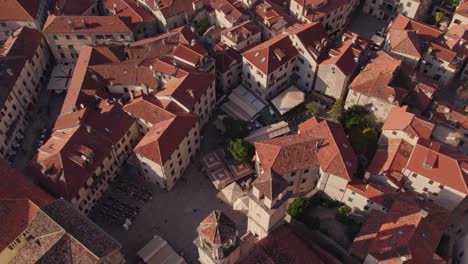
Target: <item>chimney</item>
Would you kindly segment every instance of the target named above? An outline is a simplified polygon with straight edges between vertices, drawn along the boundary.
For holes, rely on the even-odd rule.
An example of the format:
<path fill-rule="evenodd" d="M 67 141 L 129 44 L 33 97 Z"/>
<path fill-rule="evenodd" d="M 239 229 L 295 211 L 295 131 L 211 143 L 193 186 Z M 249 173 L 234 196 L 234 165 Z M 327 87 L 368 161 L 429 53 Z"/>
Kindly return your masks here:
<path fill-rule="evenodd" d="M 86 131 L 89 133 L 91 133 L 91 129 L 92 131 L 91 126 L 87 125 L 86 125 Z"/>
<path fill-rule="evenodd" d="M 113 15 L 116 15 L 116 10 L 117 6 L 116 3 L 113 3 L 113 7 L 112 11 Z"/>
<path fill-rule="evenodd" d="M 356 44 L 357 40 L 357 36 L 353 36 L 352 41 L 353 44 Z"/>
<path fill-rule="evenodd" d="M 191 40 L 191 45 L 192 47 L 196 45 L 196 40 L 194 39 Z"/>
<path fill-rule="evenodd" d="M 192 98 L 194 98 L 194 94 L 192 89 L 191 89 L 187 90 L 187 91 Z"/>
<path fill-rule="evenodd" d="M 82 19 L 81 21 L 82 23 L 82 27 L 86 29 L 87 27 L 87 25 L 86 20 Z"/>
<path fill-rule="evenodd" d="M 421 209 L 419 213 L 420 215 L 420 216 L 424 218 L 428 216 L 428 212 L 426 210 L 422 209 Z"/>
<path fill-rule="evenodd" d="M 67 22 L 68 25 L 70 29 L 74 30 L 75 28 L 75 27 L 72 21 L 69 19 Z"/>

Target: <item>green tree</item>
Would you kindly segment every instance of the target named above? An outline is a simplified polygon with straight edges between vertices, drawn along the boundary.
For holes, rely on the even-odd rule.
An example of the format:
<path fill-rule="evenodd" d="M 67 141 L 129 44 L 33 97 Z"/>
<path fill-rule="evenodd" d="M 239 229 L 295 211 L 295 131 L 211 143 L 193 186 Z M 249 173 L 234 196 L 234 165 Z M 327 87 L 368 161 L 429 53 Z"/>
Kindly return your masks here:
<path fill-rule="evenodd" d="M 459 6 L 459 0 L 445 0 L 446 3 L 452 7 L 456 8 L 457 7 Z"/>
<path fill-rule="evenodd" d="M 343 217 L 349 216 L 350 212 L 351 214 L 351 209 L 350 207 L 346 205 L 343 205 L 339 207 L 338 210 L 339 215 Z"/>
<path fill-rule="evenodd" d="M 249 133 L 248 127 L 248 123 L 244 121 L 240 120 L 235 120 L 229 117 L 227 117 L 223 119 L 223 123 L 225 127 L 225 135 L 227 138 L 234 139 L 242 138 L 246 137 Z"/>
<path fill-rule="evenodd" d="M 444 15 L 444 13 L 442 12 L 436 12 L 435 17 L 435 24 L 438 25 L 441 21 Z"/>
<path fill-rule="evenodd" d="M 204 34 L 209 28 L 210 27 L 210 23 L 209 23 L 208 19 L 204 19 L 200 21 L 197 26 L 197 32 L 200 36 Z"/>
<path fill-rule="evenodd" d="M 300 197 L 302 198 L 295 198 L 288 206 L 287 211 L 289 215 L 298 220 L 302 221 L 304 220 L 307 213 L 311 206 L 310 207 L 310 202 L 305 198 Z"/>
<path fill-rule="evenodd" d="M 254 150 L 253 146 L 246 142 L 241 139 L 228 139 L 226 143 L 225 149 L 228 154 L 232 158 L 237 161 L 242 162 L 251 160 L 254 154 Z"/>
<path fill-rule="evenodd" d="M 331 118 L 335 121 L 337 122 L 341 122 L 344 112 L 344 101 L 341 99 L 337 99 L 339 100 L 336 100 L 331 109 L 329 113 Z"/>
<path fill-rule="evenodd" d="M 317 102 L 311 102 L 305 105 L 307 112 L 310 116 L 317 116 L 320 112 L 320 104 Z"/>

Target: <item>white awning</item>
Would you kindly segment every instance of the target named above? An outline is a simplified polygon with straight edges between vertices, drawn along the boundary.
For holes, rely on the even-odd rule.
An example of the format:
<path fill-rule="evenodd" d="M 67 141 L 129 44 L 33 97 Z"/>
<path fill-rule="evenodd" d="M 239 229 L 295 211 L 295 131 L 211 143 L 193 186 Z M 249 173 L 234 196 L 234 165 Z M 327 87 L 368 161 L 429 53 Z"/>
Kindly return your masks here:
<path fill-rule="evenodd" d="M 150 264 L 186 264 L 185 260 L 177 254 L 167 242 L 159 236 L 155 235 L 153 239 L 144 246 L 137 254 L 145 263 Z"/>
<path fill-rule="evenodd" d="M 299 105 L 304 102 L 305 98 L 305 93 L 300 90 L 294 86 L 290 86 L 290 87 L 276 97 L 271 101 L 273 105 L 278 111 L 281 115 L 285 114 L 286 113 Z"/>
<path fill-rule="evenodd" d="M 252 144 L 255 142 L 267 139 L 273 138 L 286 134 L 290 132 L 290 129 L 287 122 L 283 121 L 280 121 L 280 122 L 267 126 L 261 128 L 254 131 L 245 138 L 243 139 L 246 141 Z"/>

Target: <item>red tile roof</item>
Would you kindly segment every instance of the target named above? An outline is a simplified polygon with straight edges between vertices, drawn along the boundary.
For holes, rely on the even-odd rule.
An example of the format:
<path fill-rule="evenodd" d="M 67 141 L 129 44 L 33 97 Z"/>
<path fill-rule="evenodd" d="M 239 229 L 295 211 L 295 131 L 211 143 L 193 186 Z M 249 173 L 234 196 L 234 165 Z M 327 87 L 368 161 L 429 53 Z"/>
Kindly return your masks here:
<path fill-rule="evenodd" d="M 317 145 L 321 143 L 322 139 L 310 134 L 300 134 L 296 135 L 291 135 L 255 142 L 256 151 L 259 157 L 259 161 L 264 170 L 271 169 L 275 172 L 281 175 L 291 172 L 307 169 L 311 167 L 319 165 L 319 161 L 316 154 Z"/>
<path fill-rule="evenodd" d="M 4 105 L 5 102 L 17 81 L 23 69 L 28 62 L 34 58 L 33 56 L 39 48 L 43 37 L 40 31 L 26 27 L 22 27 L 13 32 L 13 36 L 10 36 L 0 47 L 0 64 L 3 68 L 0 72 L 0 85 L 2 88 L 0 91 L 0 105 Z"/>
<path fill-rule="evenodd" d="M 320 56 L 324 53 L 326 47 L 330 41 L 326 32 L 322 24 L 318 22 L 302 24 L 295 24 L 287 29 L 287 32 L 292 35 L 295 35 L 298 39 L 304 46 L 306 48 L 306 52 L 310 53 L 315 60 L 320 60 Z"/>
<path fill-rule="evenodd" d="M 202 95 L 206 93 L 214 80 L 214 76 L 211 74 L 199 71 L 193 70 L 187 74 L 183 77 L 169 80 L 166 84 L 157 94 L 157 96 L 170 96 L 176 100 L 187 108 L 191 111 L 199 100 L 200 100 Z"/>
<path fill-rule="evenodd" d="M 97 133 L 88 133 L 85 127 L 79 127 L 71 128 L 61 132 L 57 131 L 53 132 L 50 139 L 39 149 L 38 153 L 33 159 L 30 166 L 30 170 L 33 175 L 38 177 L 39 181 L 44 188 L 58 197 L 63 197 L 69 201 L 71 201 L 81 188 L 110 153 L 112 146 L 110 142 Z M 84 152 L 93 154 L 84 156 L 89 160 L 83 159 Z"/>
<path fill-rule="evenodd" d="M 241 55 L 250 63 L 257 68 L 263 73 L 267 75 L 271 73 L 279 68 L 283 65 L 287 63 L 298 54 L 297 50 L 293 45 L 288 35 L 279 35 L 248 50 Z M 281 52 L 285 56 L 279 56 L 277 52 Z"/>
<path fill-rule="evenodd" d="M 183 45 L 194 53 L 205 56 L 207 53 L 206 49 L 200 43 L 196 41 L 196 36 L 187 26 L 183 26 L 172 30 L 166 33 L 159 35 L 155 37 L 143 39 L 135 42 L 131 43 L 129 48 L 126 50 L 129 56 L 129 60 L 141 60 L 147 58 L 157 58 L 163 55 L 173 52 L 175 48 L 179 45 Z M 195 40 L 195 44 L 196 45 L 192 46 L 192 40 Z"/>
<path fill-rule="evenodd" d="M 304 16 L 310 21 L 318 21 L 322 17 L 329 15 L 334 12 L 340 12 L 339 9 L 344 9 L 344 6 L 350 3 L 350 1 L 344 0 L 305 0 L 303 1 L 296 1 L 301 5 L 306 7 Z M 320 3 L 326 3 L 319 7 Z M 313 8 L 306 8 L 310 6 Z"/>
<path fill-rule="evenodd" d="M 44 34 L 67 33 L 79 34 L 82 33 L 127 33 L 131 34 L 132 32 L 127 26 L 119 17 L 115 16 L 60 16 L 50 15 L 44 25 L 43 30 Z M 70 27 L 69 22 L 70 20 L 73 28 Z M 86 26 L 83 25 L 83 20 L 86 24 Z"/>
<path fill-rule="evenodd" d="M 280 5 L 272 1 L 266 0 L 258 1 L 255 7 L 255 14 L 257 19 L 256 20 L 262 23 L 263 26 L 268 28 L 277 34 L 278 34 L 284 29 L 296 23 L 295 19 Z"/>
<path fill-rule="evenodd" d="M 30 169 L 33 174 L 38 177 L 41 183 L 49 191 L 57 196 L 63 196 L 69 201 L 76 195 L 79 190 L 92 175 L 110 153 L 114 145 L 118 144 L 128 131 L 135 121 L 127 114 L 123 110 L 121 105 L 110 102 L 103 101 L 91 108 L 87 108 L 67 114 L 60 115 L 56 122 L 55 129 L 51 136 L 39 150 L 30 165 Z"/>
<path fill-rule="evenodd" d="M 414 31 L 418 36 L 420 38 L 424 40 L 433 40 L 438 38 L 442 35 L 442 31 L 431 26 L 415 20 L 413 20 L 403 15 L 399 14 L 395 19 L 392 24 L 390 28 L 393 29 L 409 31 Z"/>
<path fill-rule="evenodd" d="M 428 52 L 433 56 L 446 62 L 451 63 L 457 55 L 457 54 L 448 48 L 446 48 L 440 45 L 431 42 L 429 45 L 429 49 Z"/>
<path fill-rule="evenodd" d="M 367 170 L 374 175 L 381 175 L 385 176 L 392 182 L 397 186 L 402 187 L 404 178 L 403 171 L 405 169 L 413 149 L 413 146 L 404 140 L 400 139 L 383 139 L 380 143 L 378 148 Z"/>
<path fill-rule="evenodd" d="M 185 0 L 161 0 L 159 1 L 146 1 L 146 5 L 148 5 L 151 10 L 156 11 L 160 11 L 166 19 L 170 18 L 173 16 L 180 15 L 178 14 L 184 13 L 188 16 L 194 13 L 195 12 L 193 8 L 193 1 Z"/>
<path fill-rule="evenodd" d="M 307 243 L 285 226 L 280 226 L 274 230 L 267 236 L 256 243 L 254 247 L 240 264 L 255 264 L 259 263 L 266 264 L 275 264 L 279 263 L 296 264 L 308 263 L 321 264 L 326 263 L 335 264 L 342 263 L 327 252 L 316 245 L 315 244 Z"/>
<path fill-rule="evenodd" d="M 232 24 L 238 21 L 240 21 L 243 16 L 246 16 L 246 12 L 242 7 L 241 3 L 239 1 L 225 0 L 210 0 L 209 3 L 211 8 L 223 14 L 223 17 Z"/>
<path fill-rule="evenodd" d="M 96 2 L 95 0 L 58 0 L 55 5 L 55 7 L 51 8 L 52 13 L 58 15 L 77 15 L 75 16 L 81 15 L 89 9 L 93 7 L 97 7 Z"/>
<path fill-rule="evenodd" d="M 443 124 L 450 127 L 460 127 L 464 129 L 468 129 L 468 117 L 463 111 L 465 110 L 459 109 L 453 105 L 447 102 L 442 100 L 437 100 L 439 101 L 435 101 L 431 108 L 432 119 L 439 124 Z"/>
<path fill-rule="evenodd" d="M 27 199 L 0 199 L 0 216 L 2 220 L 2 225 L 0 225 L 0 250 L 2 251 L 19 236 L 22 232 L 26 230 L 29 225 L 36 215 L 40 210 L 34 203 Z"/>
<path fill-rule="evenodd" d="M 46 205 L 52 202 L 55 199 L 48 194 L 38 186 L 34 184 L 31 180 L 26 178 L 23 174 L 14 169 L 4 160 L 0 159 L 0 199 L 27 199 L 31 200 L 36 204 L 41 207 Z"/>
<path fill-rule="evenodd" d="M 135 152 L 149 159 L 158 164 L 162 165 L 169 160 L 172 154 L 178 147 L 191 130 L 196 124 L 198 119 L 195 115 L 187 113 L 177 113 L 175 117 L 156 123 L 137 145 L 134 149 Z"/>
<path fill-rule="evenodd" d="M 412 137 L 424 138 L 425 139 L 430 139 L 433 130 L 435 126 L 434 124 L 430 122 L 416 116 L 412 113 L 407 111 L 407 105 L 402 107 L 393 107 L 389 112 L 382 128 L 384 130 L 396 130 L 403 131 L 408 134 Z"/>
<path fill-rule="evenodd" d="M 267 167 L 262 174 L 253 181 L 252 185 L 261 192 L 260 193 L 268 198 L 272 201 L 278 197 L 286 188 L 290 186 L 289 182 L 287 181 L 280 175 L 273 170 Z"/>
<path fill-rule="evenodd" d="M 352 245 L 351 250 L 352 254 L 362 260 L 369 254 L 379 261 L 387 263 L 398 263 L 402 261 L 409 263 L 431 263 L 436 248 L 445 228 L 449 214 L 446 210 L 432 203 L 421 202 L 415 195 L 407 193 L 403 193 L 393 202 L 392 206 L 387 214 L 373 210 Z"/>
<path fill-rule="evenodd" d="M 317 158 L 323 171 L 345 179 L 351 182 L 357 169 L 358 162 L 357 158 L 345 133 L 343 128 L 340 124 L 326 120 L 319 121 L 315 117 L 299 125 L 299 127 L 301 134 L 311 135 L 317 138 L 322 138 L 323 141 L 317 151 Z M 310 126 L 308 122 L 312 123 Z"/>
<path fill-rule="evenodd" d="M 248 39 L 254 35 L 261 33 L 261 28 L 252 20 L 247 20 L 235 26 L 225 29 L 219 33 L 233 42 L 235 43 L 239 43 L 243 41 Z"/>
<path fill-rule="evenodd" d="M 361 47 L 356 47 L 358 46 L 353 43 L 353 39 L 347 38 L 344 42 L 340 42 L 340 44 L 338 47 L 334 47 L 328 52 L 328 57 L 323 60 L 320 64 L 331 64 L 336 65 L 337 68 L 341 70 L 344 75 L 349 76 L 356 70 L 357 64 L 356 59 L 360 59 L 361 55 L 365 54 L 365 50 L 361 50 Z"/>
<path fill-rule="evenodd" d="M 381 206 L 388 208 L 391 204 L 393 200 L 392 196 L 397 194 L 394 190 L 390 188 L 376 183 L 371 182 L 367 184 L 365 183 L 351 183 L 346 187 L 360 195 L 372 201 Z"/>
<path fill-rule="evenodd" d="M 399 87 L 392 87 L 391 82 L 393 81 L 398 69 L 400 66 L 400 61 L 393 58 L 382 51 L 379 51 L 376 58 L 366 65 L 349 86 L 350 90 L 372 97 L 391 102 L 393 104 L 401 104 L 403 100 L 409 92 Z"/>
<path fill-rule="evenodd" d="M 134 1 L 128 0 L 102 0 L 102 6 L 107 9 L 112 11 L 115 10 L 115 16 L 119 17 L 130 29 L 134 29 L 143 22 L 151 21 L 155 21 L 157 19 L 145 9 L 138 4 Z"/>
<path fill-rule="evenodd" d="M 463 17 L 468 17 L 468 1 L 462 1 L 462 2 L 458 7 L 455 12 L 460 15 L 465 16 Z"/>
<path fill-rule="evenodd" d="M 468 161 L 468 157 L 465 155 L 448 148 L 441 144 L 433 141 L 424 140 L 420 139 L 415 147 L 407 165 L 407 169 L 430 179 L 441 184 L 449 187 L 465 194 L 468 194 L 468 174 L 462 170 L 462 164 Z"/>
<path fill-rule="evenodd" d="M 170 119 L 175 117 L 175 115 L 168 111 L 164 110 L 162 105 L 160 101 L 154 97 L 150 96 L 143 95 L 143 96 L 137 98 L 131 101 L 122 108 L 131 115 L 137 118 L 140 118 L 154 125 L 165 120 Z"/>
<path fill-rule="evenodd" d="M 237 238 L 237 229 L 235 223 L 227 216 L 220 210 L 216 210 L 212 212 L 202 221 L 197 229 L 201 236 L 208 241 L 214 245 L 221 245 L 227 243 L 231 243 L 231 241 L 235 241 Z"/>
<path fill-rule="evenodd" d="M 394 52 L 400 53 L 416 57 L 416 58 L 420 58 L 422 54 L 421 49 L 421 45 L 419 41 L 417 33 L 414 31 L 410 31 L 395 29 L 391 29 L 388 34 L 389 40 L 390 40 L 391 50 Z"/>
<path fill-rule="evenodd" d="M 229 48 L 216 54 L 214 56 L 216 63 L 215 67 L 217 72 L 224 73 L 225 73 L 231 69 L 232 67 L 236 67 L 242 63 L 242 56 L 231 48 Z"/>
<path fill-rule="evenodd" d="M 1 6 L 0 11 L 0 21 L 6 21 L 10 20 L 27 21 L 34 20 L 36 19 L 40 3 L 40 0 L 2 0 L 0 6 Z"/>

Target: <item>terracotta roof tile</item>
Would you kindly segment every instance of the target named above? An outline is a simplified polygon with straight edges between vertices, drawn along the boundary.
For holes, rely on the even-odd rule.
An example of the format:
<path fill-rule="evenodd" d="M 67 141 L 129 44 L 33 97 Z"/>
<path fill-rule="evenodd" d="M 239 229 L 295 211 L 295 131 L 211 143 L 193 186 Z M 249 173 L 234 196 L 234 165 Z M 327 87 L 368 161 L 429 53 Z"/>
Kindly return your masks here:
<path fill-rule="evenodd" d="M 412 152 L 413 146 L 404 140 L 400 139 L 386 139 L 381 141 L 377 150 L 368 168 L 368 172 L 369 172 L 375 175 L 384 175 L 397 186 L 402 187 L 404 178 L 403 171 L 405 169 Z"/>
<path fill-rule="evenodd" d="M 195 115 L 187 113 L 178 113 L 175 117 L 156 123 L 137 145 L 134 149 L 135 152 L 153 161 L 154 162 L 162 165 L 169 160 L 171 155 L 177 148 L 189 132 L 197 123 L 197 118 Z"/>
<path fill-rule="evenodd" d="M 396 29 L 391 29 L 388 34 L 391 46 L 391 50 L 395 52 L 406 54 L 420 59 L 422 54 L 421 49 L 421 45 L 419 41 L 417 33 L 413 31 L 402 30 Z"/>
<path fill-rule="evenodd" d="M 318 149 L 317 156 L 320 165 L 323 171 L 327 172 L 347 180 L 350 181 L 352 180 L 356 171 L 358 162 L 356 156 L 346 135 L 343 128 L 340 124 L 326 120 L 320 120 L 313 118 L 299 125 L 299 128 L 302 134 L 307 134 L 319 138 L 323 138 L 323 142 Z"/>
<path fill-rule="evenodd" d="M 175 115 L 168 111 L 164 110 L 160 101 L 154 97 L 150 96 L 143 95 L 143 96 L 137 98 L 131 101 L 122 108 L 136 118 L 140 118 L 152 124 L 156 124 L 165 120 L 170 119 L 175 117 Z"/>
<path fill-rule="evenodd" d="M 351 248 L 352 254 L 363 260 L 369 254 L 379 261 L 385 261 L 385 263 L 395 263 L 400 261 L 404 257 L 407 262 L 416 263 L 430 263 L 439 241 L 443 233 L 447 222 L 448 212 L 444 209 L 434 204 L 422 202 L 414 195 L 409 193 L 402 193 L 396 198 L 387 214 L 374 210 L 371 213 L 359 234 L 355 239 Z"/>
<path fill-rule="evenodd" d="M 263 1 L 258 1 L 255 7 L 255 13 L 257 20 L 261 22 L 263 26 L 268 28 L 277 34 L 278 34 L 284 29 L 296 23 L 295 19 L 280 5 L 272 1 L 266 0 L 261 0 Z"/>
<path fill-rule="evenodd" d="M 145 9 L 141 6 L 137 5 L 135 1 L 127 0 L 103 0 L 101 5 L 109 10 L 115 10 L 115 16 L 119 17 L 130 29 L 134 30 L 140 23 L 150 21 L 154 21 L 157 19 Z"/>
<path fill-rule="evenodd" d="M 250 38 L 250 37 L 259 33 L 261 33 L 261 28 L 252 20 L 247 20 L 235 26 L 225 29 L 219 33 L 229 39 L 235 43 L 239 43 L 245 40 Z"/>
<path fill-rule="evenodd" d="M 43 32 L 46 34 L 62 33 L 73 32 L 74 34 L 81 33 L 132 33 L 132 32 L 119 17 L 115 16 L 60 16 L 50 15 L 44 25 Z M 73 28 L 70 28 L 69 21 L 71 21 Z M 86 26 L 82 25 L 85 20 Z"/>
<path fill-rule="evenodd" d="M 40 0 L 2 0 L 0 3 L 1 8 L 0 11 L 0 20 L 4 21 L 7 20 L 11 20 L 28 21 L 36 19 L 40 3 Z"/>
<path fill-rule="evenodd" d="M 414 31 L 418 36 L 420 38 L 424 40 L 433 40 L 438 38 L 443 35 L 441 31 L 431 26 L 415 20 L 413 20 L 403 15 L 399 14 L 395 19 L 392 24 L 390 28 L 393 29 L 409 31 Z"/>
<path fill-rule="evenodd" d="M 252 185 L 259 190 L 261 194 L 266 196 L 272 201 L 288 187 L 290 186 L 289 182 L 288 182 L 280 175 L 274 171 L 267 167 L 260 176 L 256 178 Z"/>
<path fill-rule="evenodd" d="M 224 213 L 219 210 L 216 210 L 212 212 L 202 221 L 197 229 L 200 234 L 208 241 L 214 245 L 221 245 L 229 242 L 236 239 L 237 235 L 237 229 L 235 223 L 228 217 Z"/>
<path fill-rule="evenodd" d="M 366 65 L 349 86 L 350 90 L 363 94 L 370 97 L 374 97 L 386 101 L 390 100 L 394 104 L 401 104 L 403 100 L 407 95 L 408 91 L 399 87 L 392 87 L 391 84 L 400 66 L 400 61 L 392 58 L 383 51 L 379 51 L 376 58 Z"/>
<path fill-rule="evenodd" d="M 398 130 L 403 131 L 408 134 L 412 137 L 417 137 L 427 139 L 431 137 L 435 125 L 432 123 L 416 116 L 412 113 L 407 111 L 407 106 L 402 107 L 393 107 L 388 114 L 387 118 L 382 128 L 384 130 Z"/>
<path fill-rule="evenodd" d="M 407 169 L 430 179 L 443 185 L 447 186 L 468 195 L 468 174 L 461 169 L 462 163 L 468 161 L 468 157 L 461 153 L 457 152 L 434 141 L 424 140 L 420 139 L 415 147 L 407 165 Z"/>
<path fill-rule="evenodd" d="M 23 174 L 14 169 L 4 160 L 0 159 L 0 199 L 29 199 L 39 206 L 44 206 L 52 202 L 54 198 L 48 194 L 38 186 L 34 184 L 31 180 L 26 178 Z"/>
<path fill-rule="evenodd" d="M 51 8 L 52 13 L 58 15 L 75 15 L 77 16 L 81 15 L 89 9 L 97 6 L 95 0 L 58 0 L 53 8 Z"/>
<path fill-rule="evenodd" d="M 281 175 L 291 172 L 306 169 L 319 164 L 319 161 L 316 154 L 317 147 L 323 139 L 309 134 L 300 134 L 298 135 L 291 135 L 255 142 L 256 151 L 259 157 L 259 161 L 264 169 L 271 169 L 275 172 Z"/>
<path fill-rule="evenodd" d="M 279 35 L 248 50 L 243 53 L 242 56 L 253 65 L 260 70 L 263 74 L 269 74 L 279 68 L 283 65 L 287 63 L 298 54 L 297 50 L 292 44 L 290 38 L 286 35 Z M 275 53 L 276 48 L 281 51 L 286 55 L 282 58 L 279 58 Z"/>
<path fill-rule="evenodd" d="M 256 243 L 254 247 L 240 264 L 255 264 L 259 263 L 268 264 L 284 263 L 293 264 L 311 263 L 322 264 L 324 263 L 337 264 L 341 262 L 316 245 L 307 242 L 302 239 L 285 226 L 280 226 L 274 230 L 267 236 Z"/>

